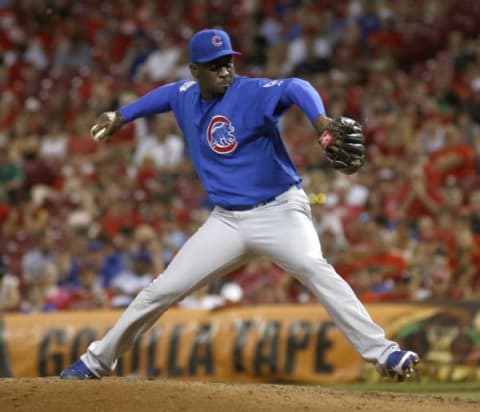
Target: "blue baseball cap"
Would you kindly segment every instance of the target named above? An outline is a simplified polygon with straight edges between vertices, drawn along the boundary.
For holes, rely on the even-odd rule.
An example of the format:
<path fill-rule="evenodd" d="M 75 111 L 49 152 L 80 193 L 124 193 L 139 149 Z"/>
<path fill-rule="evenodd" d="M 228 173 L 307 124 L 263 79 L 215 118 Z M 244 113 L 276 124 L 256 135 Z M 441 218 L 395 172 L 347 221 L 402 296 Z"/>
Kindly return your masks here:
<path fill-rule="evenodd" d="M 232 49 L 230 37 L 225 31 L 217 29 L 204 29 L 194 34 L 190 40 L 189 45 L 190 60 L 193 62 L 204 63 L 212 61 L 227 55 L 240 54 L 240 53 Z"/>

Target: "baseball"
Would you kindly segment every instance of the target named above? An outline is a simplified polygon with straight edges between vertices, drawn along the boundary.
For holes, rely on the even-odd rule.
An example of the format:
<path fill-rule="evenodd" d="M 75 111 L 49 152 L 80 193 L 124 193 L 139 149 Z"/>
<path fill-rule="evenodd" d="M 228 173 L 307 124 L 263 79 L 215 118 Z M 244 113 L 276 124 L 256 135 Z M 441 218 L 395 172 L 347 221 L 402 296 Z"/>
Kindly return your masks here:
<path fill-rule="evenodd" d="M 101 141 L 106 137 L 107 127 L 108 126 L 102 126 L 99 124 L 95 124 L 90 128 L 90 133 L 92 137 L 95 141 Z M 116 116 L 114 112 L 108 112 L 104 113 L 108 118 L 109 121 L 112 122 L 114 121 Z"/>
<path fill-rule="evenodd" d="M 100 125 L 95 125 L 90 129 L 90 133 L 92 137 L 95 141 L 99 141 L 104 137 L 106 130 L 106 128 L 104 127 L 102 128 L 98 126 Z"/>

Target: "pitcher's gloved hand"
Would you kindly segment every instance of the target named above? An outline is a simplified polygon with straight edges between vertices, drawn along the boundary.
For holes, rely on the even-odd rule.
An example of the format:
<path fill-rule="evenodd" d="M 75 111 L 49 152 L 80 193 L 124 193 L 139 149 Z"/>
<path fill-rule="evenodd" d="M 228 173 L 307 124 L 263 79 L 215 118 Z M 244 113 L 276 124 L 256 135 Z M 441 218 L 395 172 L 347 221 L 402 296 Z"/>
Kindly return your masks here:
<path fill-rule="evenodd" d="M 119 129 L 121 128 L 124 123 L 124 120 L 119 112 L 109 111 L 111 112 L 104 112 L 95 120 L 93 125 L 90 130 L 91 137 L 95 140 L 101 142 L 105 141 L 113 134 Z"/>
<path fill-rule="evenodd" d="M 318 139 L 319 144 L 324 148 L 326 155 L 332 164 L 332 167 L 346 174 L 352 174 L 362 167 L 365 162 L 365 151 L 364 138 L 361 125 L 354 120 L 346 117 L 340 117 L 331 121 L 326 127 Z"/>

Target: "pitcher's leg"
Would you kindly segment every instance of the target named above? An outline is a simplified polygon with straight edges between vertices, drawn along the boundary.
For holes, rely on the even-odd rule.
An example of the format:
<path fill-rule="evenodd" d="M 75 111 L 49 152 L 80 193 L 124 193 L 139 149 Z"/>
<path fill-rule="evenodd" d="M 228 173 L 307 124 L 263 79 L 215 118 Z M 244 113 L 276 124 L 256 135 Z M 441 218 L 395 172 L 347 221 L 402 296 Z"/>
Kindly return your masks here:
<path fill-rule="evenodd" d="M 151 327 L 155 322 L 172 304 L 198 287 L 224 274 L 241 263 L 246 250 L 241 236 L 232 224 L 227 224 L 213 213 L 204 225 L 191 237 L 177 254 L 164 272 L 138 294 L 116 323 L 101 340 L 92 342 L 87 351 L 81 359 L 95 375 L 102 376 L 106 374 L 115 367 L 117 357 L 130 348 L 137 337 Z"/>
<path fill-rule="evenodd" d="M 348 284 L 322 256 L 304 256 L 304 262 L 286 260 L 279 257 L 275 259 L 278 264 L 297 278 L 315 295 L 322 305 L 326 308 L 335 324 L 352 344 L 360 355 L 366 360 L 378 364 L 385 363 L 388 354 L 398 349 L 398 344 L 385 338 L 384 330 L 373 321 L 365 308 Z"/>
<path fill-rule="evenodd" d="M 384 364 L 389 353 L 399 348 L 396 343 L 385 338 L 384 330 L 373 321 L 363 305 L 348 284 L 323 257 L 319 240 L 310 217 L 310 208 L 307 197 L 303 191 L 299 191 L 288 196 L 287 202 L 276 207 L 270 207 L 267 212 L 261 217 L 262 211 L 258 211 L 256 216 L 249 219 L 248 224 L 256 227 L 256 234 L 248 239 L 249 247 L 267 255 L 276 263 L 298 279 L 313 292 L 320 302 L 328 311 L 332 319 L 345 336 L 364 359 L 379 364 Z"/>

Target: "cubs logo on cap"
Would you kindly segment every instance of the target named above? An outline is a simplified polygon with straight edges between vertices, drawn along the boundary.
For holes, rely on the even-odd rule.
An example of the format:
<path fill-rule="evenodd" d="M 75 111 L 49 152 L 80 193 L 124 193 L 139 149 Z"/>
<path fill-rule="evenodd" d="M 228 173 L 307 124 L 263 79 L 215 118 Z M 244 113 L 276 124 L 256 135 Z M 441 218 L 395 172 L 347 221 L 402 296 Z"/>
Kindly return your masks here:
<path fill-rule="evenodd" d="M 198 32 L 193 35 L 189 43 L 190 61 L 198 63 L 206 63 L 227 55 L 240 54 L 240 53 L 232 49 L 231 41 L 229 36 L 225 31 L 217 29 L 206 29 Z"/>
<path fill-rule="evenodd" d="M 212 38 L 212 44 L 216 47 L 221 47 L 223 43 L 222 38 L 220 36 L 216 35 L 215 34 Z"/>

